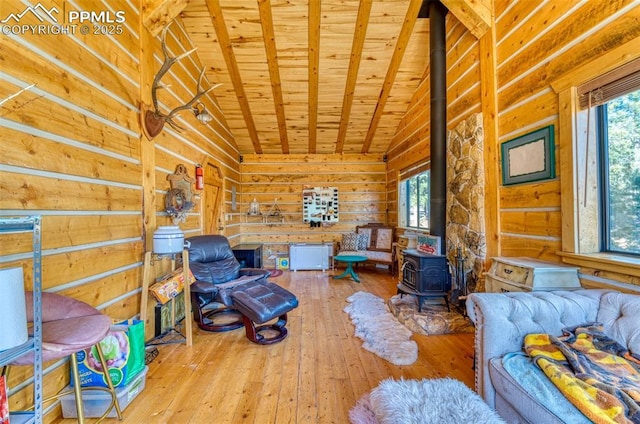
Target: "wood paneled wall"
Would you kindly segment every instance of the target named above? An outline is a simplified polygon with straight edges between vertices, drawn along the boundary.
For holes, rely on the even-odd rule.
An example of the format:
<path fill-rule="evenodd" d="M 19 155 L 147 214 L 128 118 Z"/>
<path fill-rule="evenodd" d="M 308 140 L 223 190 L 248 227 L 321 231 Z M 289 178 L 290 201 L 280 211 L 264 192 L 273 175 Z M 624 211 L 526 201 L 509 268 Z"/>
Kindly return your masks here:
<path fill-rule="evenodd" d="M 370 222 L 387 222 L 386 176 L 384 161 L 382 155 L 340 154 L 297 155 L 244 155 L 241 165 L 242 193 L 239 197 L 239 210 L 234 212 L 234 222 L 241 226 L 242 242 L 258 242 L 265 243 L 265 251 L 271 249 L 273 253 L 286 251 L 286 243 L 297 242 L 327 242 L 340 240 L 342 233 L 353 231 L 357 225 Z M 339 205 L 339 223 L 318 228 L 313 228 L 303 222 L 302 191 L 305 186 L 316 187 L 338 187 Z M 275 199 L 284 216 L 284 223 L 263 224 L 259 219 L 247 217 L 249 203 L 255 198 L 260 203 L 262 213 L 267 213 Z"/>
<path fill-rule="evenodd" d="M 151 236 L 157 226 L 172 223 L 164 211 L 164 196 L 169 187 L 167 177 L 180 164 L 185 164 L 193 177 L 195 164 L 208 160 L 218 165 L 225 179 L 225 186 L 240 185 L 239 155 L 213 92 L 201 100 L 216 119 L 203 127 L 190 112 L 181 112 L 175 121 L 187 129 L 182 133 L 168 127 L 152 142 L 142 136 L 139 120 L 140 102 L 151 103 L 150 92 L 151 82 L 163 60 L 159 40 L 140 28 L 140 11 L 133 8 L 131 2 L 117 0 L 106 2 L 80 2 L 57 8 L 59 14 L 73 6 L 89 10 L 121 10 L 126 15 L 120 35 L 70 33 L 39 35 L 28 32 L 0 35 L 0 128 L 2 151 L 0 158 L 0 212 L 3 216 L 42 214 L 42 279 L 44 289 L 73 297 L 93 305 L 114 319 L 133 318 L 139 311 L 144 251 L 152 246 Z M 194 93 L 200 64 L 194 54 L 174 65 L 162 81 L 169 86 L 159 92 L 160 109 L 166 111 L 188 101 Z M 23 234 L 0 236 L 0 267 L 23 265 L 25 272 L 25 287 L 32 288 L 31 261 L 22 254 L 31 250 L 30 241 Z M 12 410 L 27 407 L 32 403 L 31 367 L 12 367 L 8 384 L 12 389 L 10 400 Z M 45 365 L 45 394 L 50 395 L 62 389 L 69 382 L 67 361 L 61 360 Z M 192 48 L 178 19 L 167 36 L 167 46 L 174 56 Z M 198 195 L 196 207 L 181 226 L 189 236 L 201 233 L 200 199 Z M 22 12 L 27 7 L 22 1 L 3 2 L 2 15 Z M 25 14 L 20 23 L 39 24 L 34 14 Z M 231 189 L 225 192 L 226 205 L 230 205 Z"/>
<path fill-rule="evenodd" d="M 214 92 L 202 100 L 215 119 L 204 127 L 188 112 L 180 113 L 176 121 L 187 129 L 183 133 L 167 127 L 153 142 L 142 136 L 139 123 L 140 102 L 150 104 L 150 82 L 163 61 L 159 40 L 143 29 L 137 3 L 119 0 L 95 2 L 78 1 L 69 6 L 90 10 L 123 10 L 126 18 L 121 35 L 80 34 L 0 34 L 0 135 L 3 144 L 0 159 L 0 214 L 5 215 L 43 214 L 43 287 L 87 302 L 115 318 L 128 318 L 138 314 L 143 256 L 155 227 L 172 223 L 164 212 L 164 196 L 169 186 L 167 176 L 183 163 L 193 177 L 195 164 L 211 161 L 223 172 L 225 200 L 222 232 L 235 243 L 261 241 L 278 252 L 290 242 L 315 242 L 336 240 L 362 222 L 397 223 L 397 173 L 429 158 L 429 92 L 428 69 L 391 143 L 386 164 L 381 155 L 245 155 L 242 162 Z M 447 17 L 447 84 L 449 129 L 472 114 L 482 111 L 489 136 L 485 138 L 489 175 L 485 192 L 489 193 L 488 236 L 494 240 L 486 255 L 529 256 L 559 261 L 561 230 L 560 221 L 561 171 L 555 180 L 503 188 L 499 183 L 500 164 L 496 152 L 502 142 L 553 123 L 557 132 L 558 99 L 548 84 L 571 70 L 640 35 L 640 5 L 630 0 L 612 2 L 607 0 L 523 2 L 494 1 L 495 27 L 478 41 L 450 13 Z M 340 222 L 330 227 L 312 228 L 302 222 L 302 189 L 306 186 L 336 186 L 340 193 Z M 176 64 L 162 81 L 169 86 L 160 93 L 160 108 L 165 112 L 191 99 L 200 67 L 196 53 Z M 2 268 L 21 264 L 28 271 L 32 264 L 20 255 L 29 249 L 29 242 L 19 234 L 0 238 Z M 276 198 L 286 222 L 282 223 L 247 222 L 246 213 L 254 197 L 266 212 Z M 45 394 L 55 393 L 68 383 L 68 369 L 64 360 L 46 365 Z M 192 48 L 178 18 L 166 38 L 170 53 L 177 55 Z M 188 236 L 202 233 L 201 199 L 196 195 L 197 204 L 182 226 Z M 18 409 L 31 404 L 31 386 L 27 385 L 11 395 L 11 407 Z M 12 387 L 30 378 L 30 367 L 14 367 L 8 384 Z M 12 0 L 2 2 L 3 13 L 23 11 L 26 3 Z M 640 286 L 636 277 L 608 272 L 607 277 Z M 23 23 L 39 24 L 35 16 L 25 14 Z M 601 276 L 597 265 L 584 272 Z M 25 271 L 27 288 L 32 285 L 30 273 Z"/>
<path fill-rule="evenodd" d="M 495 27 L 480 40 L 476 40 L 451 14 L 447 14 L 447 75 L 448 129 L 454 128 L 458 122 L 473 113 L 482 112 L 485 123 L 485 146 L 487 181 L 486 191 L 491 197 L 487 208 L 488 258 L 495 255 L 532 257 L 560 262 L 557 252 L 561 250 L 561 201 L 560 178 L 572 178 L 561 173 L 560 167 L 556 163 L 556 178 L 537 183 L 508 186 L 501 186 L 500 144 L 539 128 L 554 124 L 557 142 L 559 100 L 549 84 L 574 69 L 639 36 L 640 5 L 636 2 L 596 0 L 585 2 L 514 2 L 506 0 L 495 0 L 494 5 Z M 427 71 L 389 149 L 388 188 L 390 219 L 396 222 L 397 201 L 396 196 L 398 172 L 420 161 L 429 161 L 429 80 Z M 607 273 L 607 278 L 638 286 L 637 275 Z M 582 269 L 585 274 L 600 274 L 596 263 Z M 561 147 L 556 143 L 556 161 Z M 495 90 L 490 90 L 495 80 Z"/>
<path fill-rule="evenodd" d="M 496 145 L 548 125 L 554 125 L 556 144 L 556 178 L 538 183 L 499 187 L 500 252 L 506 256 L 531 256 L 553 261 L 561 261 L 556 252 L 562 250 L 561 201 L 563 194 L 559 186 L 562 179 L 573 179 L 572 175 L 563 175 L 558 152 L 564 147 L 558 143 L 558 126 L 559 98 L 549 84 L 585 63 L 596 59 L 608 51 L 626 43 L 640 35 L 640 4 L 630 1 L 612 2 L 598 0 L 581 3 L 573 2 L 546 2 L 541 6 L 527 2 L 512 3 L 501 0 L 495 3 L 496 63 L 498 118 L 498 135 Z M 627 274 L 607 273 L 607 279 L 638 285 L 638 279 Z M 584 274 L 599 274 L 598 265 L 594 263 L 592 268 L 580 268 Z M 583 279 L 584 286 L 595 285 Z M 501 172 L 500 163 L 495 166 Z"/>

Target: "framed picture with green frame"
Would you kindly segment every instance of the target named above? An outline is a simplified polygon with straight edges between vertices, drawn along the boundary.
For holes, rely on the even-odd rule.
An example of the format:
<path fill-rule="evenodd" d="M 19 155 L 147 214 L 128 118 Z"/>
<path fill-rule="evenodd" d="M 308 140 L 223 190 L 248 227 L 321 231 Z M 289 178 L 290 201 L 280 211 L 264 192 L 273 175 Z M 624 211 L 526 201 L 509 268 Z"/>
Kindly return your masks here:
<path fill-rule="evenodd" d="M 554 128 L 553 124 L 542 128 L 503 143 L 501 146 L 502 168 L 502 181 L 503 185 L 511 185 L 538 181 L 555 178 Z"/>

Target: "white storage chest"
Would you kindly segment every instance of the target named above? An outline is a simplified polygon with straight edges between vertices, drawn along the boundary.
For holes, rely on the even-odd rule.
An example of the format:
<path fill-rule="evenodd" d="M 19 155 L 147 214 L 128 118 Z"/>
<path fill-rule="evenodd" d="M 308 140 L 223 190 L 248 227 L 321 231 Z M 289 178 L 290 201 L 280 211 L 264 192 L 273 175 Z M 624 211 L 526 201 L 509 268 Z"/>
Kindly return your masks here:
<path fill-rule="evenodd" d="M 578 268 L 570 266 L 523 257 L 494 257 L 492 265 L 489 272 L 485 273 L 486 281 L 486 292 L 493 292 L 532 291 L 571 290 L 582 288 L 578 276 Z"/>

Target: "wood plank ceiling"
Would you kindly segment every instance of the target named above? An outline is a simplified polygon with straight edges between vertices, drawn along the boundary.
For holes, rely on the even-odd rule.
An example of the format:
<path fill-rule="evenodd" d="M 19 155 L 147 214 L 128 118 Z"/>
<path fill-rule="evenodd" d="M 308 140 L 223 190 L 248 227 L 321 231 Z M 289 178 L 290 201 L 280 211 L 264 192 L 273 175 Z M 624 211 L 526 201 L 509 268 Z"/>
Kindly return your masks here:
<path fill-rule="evenodd" d="M 422 0 L 229 0 L 190 0 L 180 14 L 186 30 L 195 46 L 211 83 L 223 83 L 214 92 L 236 141 L 240 154 L 382 153 L 386 151 L 416 88 L 428 69 L 428 19 L 417 19 Z"/>

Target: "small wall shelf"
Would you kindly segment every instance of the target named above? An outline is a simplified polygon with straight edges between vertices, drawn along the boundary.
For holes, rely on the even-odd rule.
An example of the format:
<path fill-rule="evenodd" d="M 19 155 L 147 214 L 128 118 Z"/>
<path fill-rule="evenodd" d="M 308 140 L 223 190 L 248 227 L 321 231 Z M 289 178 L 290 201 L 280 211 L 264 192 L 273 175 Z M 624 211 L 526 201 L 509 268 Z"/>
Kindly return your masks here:
<path fill-rule="evenodd" d="M 245 223 L 259 223 L 272 225 L 273 224 L 280 224 L 285 222 L 285 218 L 282 212 L 277 203 L 277 198 L 276 198 L 267 213 L 252 214 L 248 213 L 245 216 Z"/>

